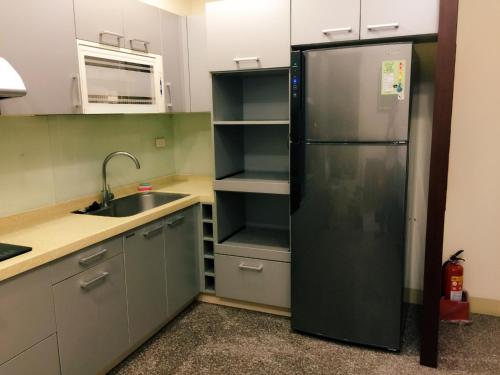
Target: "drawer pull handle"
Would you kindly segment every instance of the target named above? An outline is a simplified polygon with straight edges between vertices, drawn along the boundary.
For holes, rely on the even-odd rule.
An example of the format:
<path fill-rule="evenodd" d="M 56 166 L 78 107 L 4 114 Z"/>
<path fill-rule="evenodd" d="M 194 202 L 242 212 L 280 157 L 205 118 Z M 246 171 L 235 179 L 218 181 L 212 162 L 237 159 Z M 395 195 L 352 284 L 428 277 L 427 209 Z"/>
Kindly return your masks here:
<path fill-rule="evenodd" d="M 236 57 L 232 60 L 237 63 L 247 61 L 254 61 L 258 62 L 260 61 L 260 57 L 256 56 L 252 56 L 254 57 Z"/>
<path fill-rule="evenodd" d="M 143 233 L 143 236 L 147 239 L 149 239 L 162 232 L 162 227 L 158 227 L 158 228 L 153 229 L 149 231 Z"/>
<path fill-rule="evenodd" d="M 129 42 L 131 51 L 132 50 L 134 50 L 147 53 L 149 52 L 148 50 L 148 46 L 150 43 L 151 42 L 139 39 L 131 39 Z M 139 43 L 143 44 L 143 49 L 138 49 L 134 48 L 134 43 Z"/>
<path fill-rule="evenodd" d="M 109 274 L 108 272 L 102 272 L 100 275 L 90 280 L 81 282 L 80 287 L 83 289 L 88 289 L 92 286 L 94 285 L 101 280 L 105 279 Z"/>
<path fill-rule="evenodd" d="M 240 263 L 238 267 L 242 270 L 248 270 L 252 271 L 261 272 L 263 269 L 263 265 L 261 264 L 257 266 L 253 266 L 245 265 L 244 263 Z"/>
<path fill-rule="evenodd" d="M 117 47 L 120 47 L 120 41 L 125 37 L 121 34 L 110 31 L 103 31 L 99 33 L 99 39 L 100 43 L 109 45 Z M 106 35 L 116 37 L 117 43 L 115 44 L 107 43 L 103 40 L 103 36 Z"/>
<path fill-rule="evenodd" d="M 371 25 L 367 25 L 368 32 L 369 31 L 374 31 L 380 29 L 393 28 L 398 29 L 399 27 L 399 23 L 389 23 L 385 24 L 381 24 Z"/>
<path fill-rule="evenodd" d="M 322 33 L 325 34 L 333 33 L 338 32 L 352 32 L 352 27 L 344 27 L 340 28 L 336 28 L 326 29 L 322 30 Z"/>
<path fill-rule="evenodd" d="M 173 227 L 177 225 L 183 221 L 185 217 L 184 215 L 181 215 L 171 220 L 166 222 L 166 223 L 169 227 Z"/>
<path fill-rule="evenodd" d="M 92 262 L 106 254 L 108 250 L 106 249 L 102 249 L 96 253 L 87 257 L 82 258 L 79 260 L 79 264 L 82 265 L 86 265 Z"/>

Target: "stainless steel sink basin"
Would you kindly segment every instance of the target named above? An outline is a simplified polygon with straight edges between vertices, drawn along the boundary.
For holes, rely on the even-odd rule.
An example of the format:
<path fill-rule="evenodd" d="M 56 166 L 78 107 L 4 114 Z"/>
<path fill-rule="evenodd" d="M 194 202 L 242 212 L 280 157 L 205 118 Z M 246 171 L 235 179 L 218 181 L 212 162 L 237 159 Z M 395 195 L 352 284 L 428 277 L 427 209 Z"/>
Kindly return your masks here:
<path fill-rule="evenodd" d="M 108 207 L 86 213 L 92 215 L 114 217 L 125 217 L 134 215 L 148 210 L 174 201 L 186 197 L 188 194 L 178 194 L 154 192 L 146 192 L 142 193 L 138 193 L 121 198 L 111 200 Z"/>

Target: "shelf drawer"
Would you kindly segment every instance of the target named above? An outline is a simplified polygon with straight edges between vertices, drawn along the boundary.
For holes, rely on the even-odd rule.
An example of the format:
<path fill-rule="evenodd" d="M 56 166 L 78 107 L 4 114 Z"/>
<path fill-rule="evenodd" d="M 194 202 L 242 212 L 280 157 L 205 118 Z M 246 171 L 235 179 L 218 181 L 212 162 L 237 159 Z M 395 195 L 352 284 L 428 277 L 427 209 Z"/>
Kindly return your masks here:
<path fill-rule="evenodd" d="M 88 269 L 96 265 L 105 260 L 109 259 L 123 251 L 123 240 L 121 236 L 116 237 L 91 246 L 52 263 L 52 283 L 54 284 Z"/>
<path fill-rule="evenodd" d="M 217 279 L 216 295 L 220 297 L 235 299 L 274 306 L 288 308 L 290 307 L 290 264 L 281 262 L 263 260 L 217 254 L 215 256 L 215 272 Z"/>

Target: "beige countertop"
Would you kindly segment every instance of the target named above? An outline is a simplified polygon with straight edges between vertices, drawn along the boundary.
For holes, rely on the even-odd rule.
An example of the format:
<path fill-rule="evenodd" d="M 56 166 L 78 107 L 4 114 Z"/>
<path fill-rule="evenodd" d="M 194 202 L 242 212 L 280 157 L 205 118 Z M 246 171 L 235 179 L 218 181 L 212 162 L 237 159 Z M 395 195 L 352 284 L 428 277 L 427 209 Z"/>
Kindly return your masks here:
<path fill-rule="evenodd" d="M 212 179 L 208 177 L 167 177 L 153 182 L 154 191 L 190 194 L 188 196 L 178 200 L 132 216 L 120 218 L 73 214 L 69 212 L 91 203 L 98 196 L 90 196 L 56 206 L 37 210 L 24 214 L 0 219 L 0 242 L 27 246 L 32 247 L 32 251 L 4 261 L 0 262 L 0 281 L 4 280 L 45 264 L 91 245 L 97 243 L 164 216 L 197 203 L 213 203 Z M 116 190 L 117 196 L 127 195 L 135 191 L 135 185 Z"/>

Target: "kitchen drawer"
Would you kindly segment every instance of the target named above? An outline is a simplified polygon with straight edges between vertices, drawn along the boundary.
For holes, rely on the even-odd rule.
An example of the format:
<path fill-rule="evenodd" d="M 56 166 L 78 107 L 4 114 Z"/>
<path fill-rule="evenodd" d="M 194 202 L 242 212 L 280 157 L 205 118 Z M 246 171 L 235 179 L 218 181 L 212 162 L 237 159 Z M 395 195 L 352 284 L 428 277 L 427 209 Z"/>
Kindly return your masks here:
<path fill-rule="evenodd" d="M 117 237 L 113 238 L 91 246 L 75 253 L 67 256 L 53 263 L 52 264 L 52 283 L 55 284 L 67 278 L 77 274 L 98 264 L 104 260 L 111 258 L 123 251 L 123 239 L 121 235 Z"/>
<path fill-rule="evenodd" d="M 56 375 L 60 374 L 59 360 L 56 335 L 54 334 L 37 344 L 0 366 L 0 375 L 25 375 L 29 374 L 46 375 Z"/>
<path fill-rule="evenodd" d="M 0 283 L 0 364 L 5 362 L 49 336 L 56 331 L 53 300 L 51 288 L 50 267 L 41 267 Z"/>
<path fill-rule="evenodd" d="M 216 295 L 220 297 L 235 299 L 286 308 L 290 308 L 290 263 L 263 260 L 215 254 L 215 272 L 217 280 L 216 291 Z"/>
<path fill-rule="evenodd" d="M 62 374 L 79 375 L 85 375 L 102 373 L 110 367 L 129 347 L 129 340 L 123 255 L 118 255 L 99 264 L 88 270 L 63 281 L 53 286 L 57 331 L 61 368 Z"/>

